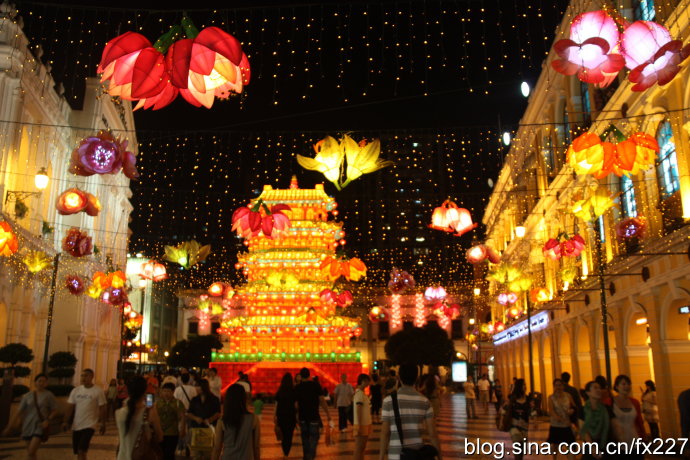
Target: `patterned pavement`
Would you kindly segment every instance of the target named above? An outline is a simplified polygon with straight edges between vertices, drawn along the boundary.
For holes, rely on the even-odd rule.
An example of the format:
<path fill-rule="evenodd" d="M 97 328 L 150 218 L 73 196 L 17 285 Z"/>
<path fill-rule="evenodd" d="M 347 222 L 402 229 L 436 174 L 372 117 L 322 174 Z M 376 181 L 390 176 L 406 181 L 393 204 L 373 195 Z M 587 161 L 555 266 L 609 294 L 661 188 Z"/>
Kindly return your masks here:
<path fill-rule="evenodd" d="M 480 407 L 477 414 L 480 418 L 468 421 L 465 415 L 465 401 L 463 393 L 444 396 L 440 416 L 437 424 L 442 446 L 443 459 L 467 458 L 488 459 L 497 458 L 492 454 L 476 455 L 465 455 L 465 440 L 476 443 L 477 438 L 485 442 L 510 444 L 507 433 L 500 432 L 495 429 L 494 420 L 495 413 L 492 406 L 488 415 Z M 266 405 L 262 417 L 262 433 L 261 456 L 262 460 L 282 460 L 282 450 L 274 435 L 272 422 L 275 405 Z M 317 458 L 340 459 L 352 459 L 354 444 L 351 432 L 337 434 L 332 445 L 326 446 L 322 435 L 317 453 Z M 65 433 L 52 437 L 39 451 L 38 459 L 60 460 L 77 458 L 71 453 L 71 434 Z M 89 459 L 105 460 L 114 459 L 117 440 L 114 423 L 110 422 L 105 436 L 94 436 L 89 453 Z M 0 438 L 0 459 L 25 459 L 25 453 L 22 442 L 14 438 Z M 367 445 L 366 460 L 378 460 L 380 436 L 380 425 L 376 425 Z M 544 420 L 532 424 L 530 432 L 530 440 L 543 441 L 547 435 L 548 425 Z M 296 432 L 289 459 L 302 459 L 301 439 Z M 331 417 L 337 421 L 337 411 L 331 407 Z M 539 457 L 526 455 L 524 459 L 533 459 Z"/>

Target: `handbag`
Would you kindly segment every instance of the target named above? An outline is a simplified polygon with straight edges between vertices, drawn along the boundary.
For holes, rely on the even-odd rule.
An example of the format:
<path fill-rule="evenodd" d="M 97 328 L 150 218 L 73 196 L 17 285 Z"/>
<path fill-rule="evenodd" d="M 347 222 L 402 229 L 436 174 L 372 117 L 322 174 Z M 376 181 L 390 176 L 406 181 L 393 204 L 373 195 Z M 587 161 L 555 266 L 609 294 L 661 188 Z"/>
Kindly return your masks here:
<path fill-rule="evenodd" d="M 496 417 L 496 426 L 499 431 L 506 432 L 510 430 L 512 420 L 512 416 L 511 412 L 512 412 L 510 404 L 505 405 L 507 406 L 502 407 L 499 413 Z"/>
<path fill-rule="evenodd" d="M 433 460 L 437 458 L 438 452 L 434 446 L 429 444 L 425 444 L 421 447 L 417 449 L 406 447 L 404 447 L 404 442 L 401 418 L 397 396 L 397 392 L 393 392 L 391 395 L 393 406 L 396 427 L 402 447 L 400 455 L 400 460 Z"/>
<path fill-rule="evenodd" d="M 162 451 L 154 431 L 148 422 L 149 408 L 146 408 L 143 415 L 142 425 L 140 430 L 131 455 L 131 460 L 157 460 L 162 459 Z"/>
<path fill-rule="evenodd" d="M 204 451 L 209 452 L 213 449 L 215 432 L 212 426 L 208 426 L 206 427 L 199 427 L 191 428 L 191 436 L 190 449 L 197 451 Z"/>
<path fill-rule="evenodd" d="M 43 416 L 39 405 L 37 395 L 34 390 L 33 395 L 34 402 L 41 426 L 46 419 Z M 45 443 L 49 439 L 50 433 L 50 424 L 47 428 L 42 428 L 42 433 L 40 438 L 41 442 Z"/>

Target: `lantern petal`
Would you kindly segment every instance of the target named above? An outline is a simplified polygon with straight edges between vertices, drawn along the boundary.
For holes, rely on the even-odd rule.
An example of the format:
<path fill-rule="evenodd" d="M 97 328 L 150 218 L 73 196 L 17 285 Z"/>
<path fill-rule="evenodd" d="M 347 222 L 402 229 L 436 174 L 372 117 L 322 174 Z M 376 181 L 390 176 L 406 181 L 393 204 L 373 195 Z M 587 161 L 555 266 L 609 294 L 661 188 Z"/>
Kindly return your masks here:
<path fill-rule="evenodd" d="M 202 30 L 195 39 L 195 44 L 202 45 L 210 50 L 223 56 L 237 65 L 242 61 L 242 50 L 240 42 L 234 37 L 221 29 L 217 27 L 207 27 Z"/>
<path fill-rule="evenodd" d="M 97 73 L 103 73 L 106 67 L 118 59 L 134 52 L 151 46 L 151 42 L 144 36 L 135 32 L 128 31 L 121 35 L 116 37 L 108 42 L 104 48 L 101 60 L 97 69 Z"/>
<path fill-rule="evenodd" d="M 188 87 L 191 56 L 194 43 L 194 39 L 183 39 L 173 43 L 168 50 L 166 54 L 166 66 L 170 75 L 170 80 L 173 85 L 180 89 L 187 89 Z"/>

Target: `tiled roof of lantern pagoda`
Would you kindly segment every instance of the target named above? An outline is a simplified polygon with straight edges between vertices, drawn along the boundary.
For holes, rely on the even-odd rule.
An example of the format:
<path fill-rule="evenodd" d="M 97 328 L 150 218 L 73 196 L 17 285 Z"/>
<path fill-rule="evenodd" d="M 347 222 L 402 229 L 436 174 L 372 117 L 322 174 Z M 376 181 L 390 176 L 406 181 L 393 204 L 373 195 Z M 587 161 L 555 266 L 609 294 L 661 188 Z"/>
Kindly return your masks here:
<path fill-rule="evenodd" d="M 297 182 L 294 177 L 290 188 L 286 189 L 275 189 L 270 185 L 264 185 L 263 191 L 259 197 L 255 198 L 252 202 L 261 199 L 268 204 L 276 204 L 281 203 L 293 206 L 321 204 L 328 210 L 334 209 L 336 205 L 334 199 L 325 193 L 323 184 L 316 184 L 314 189 L 301 189 L 297 187 Z"/>

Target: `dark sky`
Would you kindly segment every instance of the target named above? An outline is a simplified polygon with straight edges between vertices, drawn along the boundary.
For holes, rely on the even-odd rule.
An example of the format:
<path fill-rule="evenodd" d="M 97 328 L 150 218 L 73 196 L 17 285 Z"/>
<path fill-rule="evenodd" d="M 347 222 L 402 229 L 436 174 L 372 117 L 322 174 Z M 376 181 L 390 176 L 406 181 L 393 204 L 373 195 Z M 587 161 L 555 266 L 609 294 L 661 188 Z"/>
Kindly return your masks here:
<path fill-rule="evenodd" d="M 265 182 L 284 187 L 292 174 L 298 174 L 304 187 L 323 181 L 318 174 L 304 171 L 294 162 L 294 154 L 310 155 L 311 145 L 327 134 L 336 136 L 349 131 L 358 139 L 378 137 L 382 139 L 382 157 L 396 161 L 396 166 L 364 177 L 336 195 L 348 235 L 348 254 L 363 257 L 372 268 L 371 284 L 384 284 L 393 263 L 413 271 L 422 282 L 458 282 L 470 273 L 460 259 L 472 237 L 457 239 L 425 228 L 432 209 L 449 196 L 472 211 L 478 221 L 490 190 L 486 179 L 497 176 L 505 150 L 498 142 L 501 131 L 514 128 L 527 104 L 519 89 L 521 81 L 535 82 L 567 1 L 480 0 L 428 1 L 338 2 L 234 2 L 230 11 L 227 2 L 195 2 L 187 12 L 199 28 L 215 25 L 239 38 L 252 66 L 252 80 L 243 95 L 214 103 L 213 109 L 195 108 L 180 98 L 170 106 L 158 111 L 135 112 L 142 178 L 134 185 L 131 251 L 143 251 L 152 256 L 160 255 L 163 246 L 194 237 L 215 247 L 208 263 L 197 271 L 200 283 L 219 277 L 238 280 L 232 268 L 239 241 L 230 235 L 229 219 L 234 208 L 245 203 Z M 45 48 L 44 61 L 52 61 L 54 78 L 64 85 L 69 102 L 78 108 L 85 76 L 93 76 L 105 41 L 128 30 L 139 31 L 153 41 L 182 18 L 183 10 L 173 10 L 169 2 L 75 2 L 65 3 L 18 2 L 28 36 Z M 337 191 L 327 184 L 329 194 Z"/>

